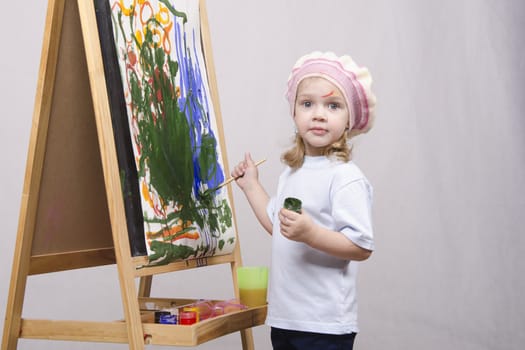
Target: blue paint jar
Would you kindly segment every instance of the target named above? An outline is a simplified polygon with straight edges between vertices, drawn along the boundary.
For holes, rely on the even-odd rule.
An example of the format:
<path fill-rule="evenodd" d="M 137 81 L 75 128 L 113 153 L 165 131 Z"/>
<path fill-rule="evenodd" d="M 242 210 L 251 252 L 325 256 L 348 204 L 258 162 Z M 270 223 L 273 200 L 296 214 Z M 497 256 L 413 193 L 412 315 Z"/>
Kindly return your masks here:
<path fill-rule="evenodd" d="M 163 316 L 169 315 L 172 313 L 168 311 L 155 311 L 155 323 L 160 323 L 160 318 Z"/>
<path fill-rule="evenodd" d="M 177 316 L 175 315 L 170 314 L 166 315 L 161 315 L 160 318 L 159 323 L 162 324 L 177 324 Z"/>

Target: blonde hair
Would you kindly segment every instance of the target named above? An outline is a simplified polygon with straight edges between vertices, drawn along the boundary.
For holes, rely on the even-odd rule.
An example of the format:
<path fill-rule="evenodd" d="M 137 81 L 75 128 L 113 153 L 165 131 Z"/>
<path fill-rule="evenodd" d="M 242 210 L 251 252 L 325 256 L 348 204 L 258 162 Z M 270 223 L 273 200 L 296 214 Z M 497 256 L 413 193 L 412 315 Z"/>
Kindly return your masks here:
<path fill-rule="evenodd" d="M 348 143 L 349 133 L 346 129 L 342 136 L 335 142 L 325 148 L 323 155 L 327 157 L 347 162 L 352 159 L 352 148 Z M 301 167 L 304 161 L 305 153 L 305 147 L 304 142 L 300 135 L 297 133 L 294 139 L 294 145 L 282 154 L 281 161 L 295 170 Z"/>

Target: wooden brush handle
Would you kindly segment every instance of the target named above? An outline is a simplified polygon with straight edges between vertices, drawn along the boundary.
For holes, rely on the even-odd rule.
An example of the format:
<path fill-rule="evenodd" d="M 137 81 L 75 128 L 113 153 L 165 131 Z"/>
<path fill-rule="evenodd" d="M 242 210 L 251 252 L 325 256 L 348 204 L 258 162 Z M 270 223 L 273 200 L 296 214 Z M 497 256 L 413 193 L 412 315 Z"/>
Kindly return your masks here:
<path fill-rule="evenodd" d="M 240 177 L 230 177 L 229 179 L 223 182 L 219 185 L 218 185 L 216 189 L 218 189 L 224 186 L 229 184 L 238 178 Z M 266 160 L 267 159 L 262 159 L 255 163 L 255 165 L 256 167 L 265 162 Z"/>

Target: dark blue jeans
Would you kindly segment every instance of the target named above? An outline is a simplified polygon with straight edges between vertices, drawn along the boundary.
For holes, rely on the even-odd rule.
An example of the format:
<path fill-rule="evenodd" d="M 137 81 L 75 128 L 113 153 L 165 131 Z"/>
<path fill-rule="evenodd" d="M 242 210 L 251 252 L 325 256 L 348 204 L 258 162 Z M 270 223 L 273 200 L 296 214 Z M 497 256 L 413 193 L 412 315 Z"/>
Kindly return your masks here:
<path fill-rule="evenodd" d="M 271 330 L 271 339 L 274 350 L 352 350 L 356 333 L 345 334 L 341 335 L 324 334 L 280 329 L 272 327 Z"/>

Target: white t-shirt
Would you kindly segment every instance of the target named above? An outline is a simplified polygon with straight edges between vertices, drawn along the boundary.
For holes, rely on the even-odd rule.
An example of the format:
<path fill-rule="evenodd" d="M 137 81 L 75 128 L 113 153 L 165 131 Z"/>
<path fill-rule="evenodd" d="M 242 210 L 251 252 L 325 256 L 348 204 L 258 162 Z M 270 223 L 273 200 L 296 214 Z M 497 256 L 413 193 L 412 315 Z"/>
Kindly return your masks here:
<path fill-rule="evenodd" d="M 315 223 L 331 230 L 341 232 L 356 245 L 369 250 L 374 250 L 371 216 L 372 187 L 358 167 L 352 162 L 343 162 L 329 159 L 325 157 L 310 157 L 306 156 L 301 168 L 293 171 L 289 167 L 280 175 L 276 197 L 271 198 L 267 208 L 267 212 L 273 224 L 272 245 L 272 258 L 268 298 L 269 303 L 266 324 L 275 328 L 330 334 L 345 334 L 358 331 L 357 320 L 356 281 L 358 262 L 336 258 L 302 243 L 287 239 L 280 233 L 278 213 L 286 197 L 294 197 L 302 200 L 302 210 L 312 217 Z"/>

